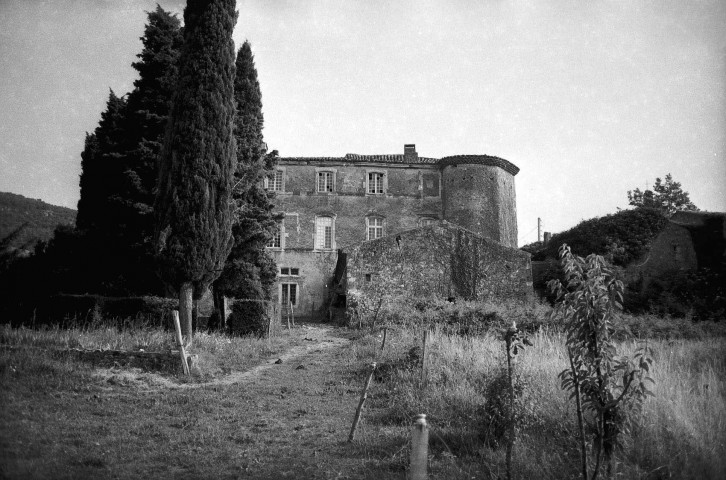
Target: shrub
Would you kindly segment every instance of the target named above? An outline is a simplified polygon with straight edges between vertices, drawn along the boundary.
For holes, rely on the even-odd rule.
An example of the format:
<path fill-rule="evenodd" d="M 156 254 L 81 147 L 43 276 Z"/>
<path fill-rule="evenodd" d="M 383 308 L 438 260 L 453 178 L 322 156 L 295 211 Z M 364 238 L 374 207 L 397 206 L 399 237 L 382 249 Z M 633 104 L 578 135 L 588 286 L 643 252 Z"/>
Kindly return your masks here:
<path fill-rule="evenodd" d="M 233 305 L 231 312 L 227 320 L 227 325 L 230 332 L 235 335 L 253 335 L 261 337 L 265 335 L 270 321 L 267 311 L 267 302 L 255 300 L 236 300 Z"/>
<path fill-rule="evenodd" d="M 595 463 L 592 479 L 597 477 L 601 459 L 605 460 L 609 477 L 615 450 L 622 448 L 623 434 L 627 433 L 632 414 L 639 410 L 648 394 L 653 395 L 646 386 L 647 381 L 653 382 L 648 373 L 652 362 L 648 348 L 639 349 L 632 358 L 618 357 L 613 341 L 614 323 L 618 318 L 617 311 L 621 309 L 623 285 L 617 278 L 615 272 L 601 256 L 593 254 L 584 259 L 572 254 L 568 246 L 563 244 L 560 250 L 561 263 L 567 279 L 566 287 L 558 281 L 551 281 L 551 289 L 557 293 L 557 302 L 552 314 L 565 320 L 566 346 L 570 367 L 559 374 L 562 388 L 570 392 L 575 401 L 579 428 L 583 479 L 588 480 L 588 472 L 585 433 L 585 423 L 592 435 Z"/>

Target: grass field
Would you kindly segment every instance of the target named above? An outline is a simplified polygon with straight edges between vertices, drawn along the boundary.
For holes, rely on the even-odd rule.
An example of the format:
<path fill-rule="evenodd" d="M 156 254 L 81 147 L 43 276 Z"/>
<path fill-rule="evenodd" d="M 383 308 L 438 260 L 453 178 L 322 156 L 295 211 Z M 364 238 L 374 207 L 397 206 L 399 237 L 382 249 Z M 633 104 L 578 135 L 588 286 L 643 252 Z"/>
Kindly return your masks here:
<path fill-rule="evenodd" d="M 430 424 L 430 478 L 500 478 L 506 473 L 500 423 L 496 416 L 505 348 L 495 326 L 478 336 L 450 335 L 450 328 L 431 329 L 426 380 L 421 379 L 421 326 L 391 326 L 385 351 L 380 351 L 380 331 L 298 328 L 271 339 L 234 338 L 203 334 L 196 336 L 194 350 L 201 358 L 201 372 L 193 379 L 126 368 L 100 369 L 63 354 L 62 347 L 161 351 L 171 347 L 171 333 L 154 330 L 119 332 L 113 328 L 37 331 L 0 327 L 0 477 L 14 478 L 405 478 L 411 420 L 418 413 L 426 413 Z M 616 478 L 726 478 L 726 338 L 709 334 L 718 327 L 698 327 L 683 338 L 661 324 L 666 334 L 648 341 L 655 351 L 655 397 L 649 399 L 617 459 Z M 565 366 L 562 335 L 545 325 L 531 335 L 533 343 L 517 360 L 521 392 L 518 402 L 518 440 L 514 452 L 514 478 L 578 478 L 578 457 L 573 406 L 559 386 L 557 375 Z M 379 364 L 356 440 L 350 445 L 346 440 L 368 364 L 374 360 Z M 260 364 L 267 365 L 259 374 L 232 384 L 214 383 Z M 499 311 L 501 318 L 531 315 L 531 311 Z M 270 362 L 287 351 L 300 352 L 279 365 Z M 663 319 L 631 319 L 629 325 L 658 324 Z M 631 352 L 637 343 L 626 339 L 618 344 L 623 353 Z"/>

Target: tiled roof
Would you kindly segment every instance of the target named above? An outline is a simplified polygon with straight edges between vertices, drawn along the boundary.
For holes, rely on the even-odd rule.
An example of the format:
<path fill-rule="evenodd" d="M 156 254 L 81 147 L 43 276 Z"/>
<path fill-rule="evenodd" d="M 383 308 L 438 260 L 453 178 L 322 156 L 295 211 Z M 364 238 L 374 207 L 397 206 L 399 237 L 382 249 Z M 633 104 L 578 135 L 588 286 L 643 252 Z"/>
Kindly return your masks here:
<path fill-rule="evenodd" d="M 344 162 L 346 158 L 342 157 L 280 157 L 280 160 L 288 161 L 311 162 Z"/>
<path fill-rule="evenodd" d="M 459 164 L 475 164 L 499 167 L 511 174 L 516 175 L 520 169 L 515 165 L 508 161 L 498 157 L 485 155 L 457 155 L 444 157 L 440 159 L 428 157 L 415 157 L 406 159 L 403 154 L 391 154 L 371 155 L 349 154 L 342 157 L 281 157 L 280 160 L 287 161 L 313 163 L 338 162 L 351 163 L 367 163 L 365 162 L 377 163 L 423 164 L 445 166 Z"/>
<path fill-rule="evenodd" d="M 437 163 L 439 159 L 424 157 L 417 157 L 407 160 L 403 154 L 364 155 L 347 153 L 345 157 L 346 161 L 359 162 L 370 162 L 393 163 L 410 163 L 433 164 Z"/>
<path fill-rule="evenodd" d="M 442 166 L 457 164 L 476 164 L 499 167 L 513 175 L 517 175 L 520 169 L 515 165 L 508 161 L 498 157 L 485 155 L 456 155 L 454 156 L 448 156 L 439 160 L 439 164 Z"/>

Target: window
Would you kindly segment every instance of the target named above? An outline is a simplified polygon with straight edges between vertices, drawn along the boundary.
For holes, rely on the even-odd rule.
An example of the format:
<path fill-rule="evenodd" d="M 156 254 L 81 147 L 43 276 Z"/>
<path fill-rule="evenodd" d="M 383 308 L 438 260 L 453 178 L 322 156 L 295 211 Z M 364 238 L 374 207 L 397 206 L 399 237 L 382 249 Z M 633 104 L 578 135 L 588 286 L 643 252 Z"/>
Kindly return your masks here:
<path fill-rule="evenodd" d="M 282 248 L 282 223 L 278 222 L 276 231 L 270 241 L 267 245 L 268 248 Z"/>
<path fill-rule="evenodd" d="M 274 191 L 283 191 L 283 170 L 277 170 L 266 177 L 264 182 L 264 186 L 267 190 Z"/>
<path fill-rule="evenodd" d="M 379 172 L 372 172 L 368 174 L 368 187 L 367 192 L 370 194 L 384 194 L 384 185 L 383 180 L 384 174 Z"/>
<path fill-rule="evenodd" d="M 333 171 L 320 171 L 317 175 L 317 192 L 333 192 Z"/>
<path fill-rule="evenodd" d="M 431 225 L 436 223 L 437 219 L 430 217 L 421 217 L 420 220 L 420 225 L 423 226 Z"/>
<path fill-rule="evenodd" d="M 322 249 L 333 249 L 333 217 L 316 217 L 315 240 L 315 249 L 321 250 Z"/>
<path fill-rule="evenodd" d="M 297 306 L 297 284 L 293 283 L 281 283 L 281 302 L 282 306 L 287 307 L 290 305 Z"/>
<path fill-rule="evenodd" d="M 281 272 L 281 276 L 299 276 L 299 268 L 283 267 L 282 266 L 280 270 Z"/>
<path fill-rule="evenodd" d="M 367 217 L 367 240 L 371 240 L 379 238 L 383 236 L 383 218 L 379 217 Z"/>

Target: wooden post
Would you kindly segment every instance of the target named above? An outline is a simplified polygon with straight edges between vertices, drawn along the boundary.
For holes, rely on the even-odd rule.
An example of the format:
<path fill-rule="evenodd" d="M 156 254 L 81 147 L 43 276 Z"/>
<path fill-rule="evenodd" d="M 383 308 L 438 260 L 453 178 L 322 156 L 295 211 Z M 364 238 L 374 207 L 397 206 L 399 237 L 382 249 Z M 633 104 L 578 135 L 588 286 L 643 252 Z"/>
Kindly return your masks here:
<path fill-rule="evenodd" d="M 383 330 L 383 335 L 381 347 L 381 352 L 384 350 L 386 342 L 387 334 L 387 327 L 384 327 Z"/>
<path fill-rule="evenodd" d="M 367 398 L 367 392 L 373 377 L 374 372 L 376 367 L 376 363 L 374 361 L 370 366 L 370 372 L 367 378 L 363 389 L 361 395 L 352 426 L 349 436 L 348 442 L 353 442 L 355 434 L 361 415 L 364 404 Z"/>
<path fill-rule="evenodd" d="M 428 427 L 425 414 L 419 414 L 416 418 L 412 431 L 412 437 L 410 457 L 410 480 L 427 480 L 428 442 Z"/>
<path fill-rule="evenodd" d="M 422 383 L 426 380 L 427 360 L 428 350 L 427 352 L 428 334 L 428 330 L 424 330 L 423 335 L 423 344 L 422 359 L 421 378 Z"/>
<path fill-rule="evenodd" d="M 178 310 L 173 310 L 173 318 L 175 327 L 176 335 L 176 341 L 180 351 L 181 360 L 182 360 L 183 371 L 185 375 L 189 375 L 190 373 L 189 365 L 188 365 L 184 346 L 182 336 Z"/>

